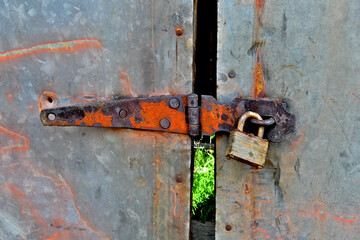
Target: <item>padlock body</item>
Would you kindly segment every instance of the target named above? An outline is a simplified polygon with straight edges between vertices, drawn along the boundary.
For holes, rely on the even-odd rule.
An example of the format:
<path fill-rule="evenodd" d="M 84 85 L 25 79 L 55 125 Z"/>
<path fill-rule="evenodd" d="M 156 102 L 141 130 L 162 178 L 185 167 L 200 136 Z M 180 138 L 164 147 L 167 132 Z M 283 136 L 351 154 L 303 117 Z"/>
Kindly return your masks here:
<path fill-rule="evenodd" d="M 227 158 L 230 158 L 241 161 L 248 164 L 255 166 L 263 166 L 267 154 L 268 146 L 268 141 L 264 139 L 248 133 L 242 132 L 238 130 L 235 130 L 230 133 L 229 140 L 227 148 L 226 153 Z"/>

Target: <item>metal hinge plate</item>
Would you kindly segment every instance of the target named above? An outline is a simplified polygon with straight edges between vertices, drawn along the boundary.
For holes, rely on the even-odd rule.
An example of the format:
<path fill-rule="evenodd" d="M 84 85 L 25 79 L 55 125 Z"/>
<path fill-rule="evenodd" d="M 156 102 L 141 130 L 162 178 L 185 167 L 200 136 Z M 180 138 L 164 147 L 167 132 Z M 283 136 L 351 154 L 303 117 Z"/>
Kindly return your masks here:
<path fill-rule="evenodd" d="M 224 103 L 220 103 L 211 96 L 201 95 L 200 107 L 198 104 L 198 97 L 195 93 L 186 95 L 174 95 L 158 96 L 139 98 L 119 98 L 109 101 L 99 102 L 45 109 L 41 110 L 40 117 L 44 126 L 68 126 L 101 127 L 125 128 L 146 130 L 163 131 L 184 134 L 188 134 L 192 136 L 205 135 L 212 135 L 217 132 L 229 132 L 236 128 L 238 120 L 243 113 L 249 111 L 254 111 L 266 118 L 272 118 L 276 121 L 267 131 L 266 138 L 270 141 L 275 142 L 279 142 L 288 134 L 294 131 L 295 125 L 295 116 L 289 113 L 285 108 L 285 104 L 280 101 L 274 101 L 263 99 L 255 99 L 235 98 L 230 102 Z"/>

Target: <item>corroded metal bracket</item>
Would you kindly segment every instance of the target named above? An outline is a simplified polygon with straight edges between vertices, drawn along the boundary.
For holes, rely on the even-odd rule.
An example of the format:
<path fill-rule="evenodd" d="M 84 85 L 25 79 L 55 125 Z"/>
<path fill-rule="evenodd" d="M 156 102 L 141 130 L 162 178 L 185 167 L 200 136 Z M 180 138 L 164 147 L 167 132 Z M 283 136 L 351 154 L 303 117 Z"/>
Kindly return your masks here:
<path fill-rule="evenodd" d="M 107 127 L 149 130 L 170 132 L 184 134 L 188 134 L 192 136 L 205 135 L 212 135 L 217 132 L 229 132 L 235 128 L 240 117 L 245 111 L 253 111 L 268 119 L 272 118 L 276 123 L 269 127 L 265 137 L 270 141 L 275 142 L 279 142 L 288 134 L 294 131 L 295 125 L 295 116 L 286 111 L 285 104 L 279 101 L 274 101 L 263 99 L 252 99 L 236 98 L 230 102 L 226 103 L 220 103 L 211 96 L 201 95 L 201 106 L 198 105 L 198 96 L 195 94 L 188 95 L 180 95 L 158 96 L 140 98 L 120 98 L 115 100 L 62 107 L 45 109 L 41 111 L 40 116 L 43 125 L 48 126 L 72 126 L 95 127 Z"/>

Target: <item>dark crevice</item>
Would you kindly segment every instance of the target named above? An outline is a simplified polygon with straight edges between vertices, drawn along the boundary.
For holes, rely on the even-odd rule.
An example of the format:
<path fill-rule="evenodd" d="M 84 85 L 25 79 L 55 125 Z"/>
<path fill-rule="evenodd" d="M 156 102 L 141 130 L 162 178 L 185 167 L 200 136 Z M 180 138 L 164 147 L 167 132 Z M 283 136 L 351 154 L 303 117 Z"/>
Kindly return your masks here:
<path fill-rule="evenodd" d="M 216 77 L 217 44 L 217 0 L 198 0 L 197 3 L 196 32 L 195 53 L 195 75 L 194 92 L 199 95 L 211 95 L 216 97 L 216 88 L 217 84 Z"/>
<path fill-rule="evenodd" d="M 200 105 L 201 95 L 210 95 L 216 98 L 217 78 L 216 70 L 217 50 L 217 0 L 195 0 L 195 32 L 196 36 L 195 45 L 194 68 L 194 93 L 199 96 L 199 103 Z M 215 195 L 209 197 L 209 199 L 204 202 L 203 210 L 212 209 L 211 213 L 207 212 L 206 213 L 202 212 L 201 215 L 197 215 L 200 210 L 196 211 L 194 216 L 192 216 L 193 221 L 198 220 L 214 221 L 215 213 Z M 203 149 L 207 149 L 215 155 L 214 150 L 215 138 L 211 139 L 204 136 L 199 139 L 195 139 L 193 146 L 193 157 L 194 155 L 194 145 L 196 150 Z M 202 231 L 196 228 L 194 236 L 194 229 L 191 235 L 194 240 L 198 239 L 202 239 L 200 235 L 206 235 L 206 232 L 215 232 L 215 224 L 210 224 Z M 191 225 L 193 226 L 204 226 L 201 224 Z M 203 218 L 206 214 L 206 219 Z"/>

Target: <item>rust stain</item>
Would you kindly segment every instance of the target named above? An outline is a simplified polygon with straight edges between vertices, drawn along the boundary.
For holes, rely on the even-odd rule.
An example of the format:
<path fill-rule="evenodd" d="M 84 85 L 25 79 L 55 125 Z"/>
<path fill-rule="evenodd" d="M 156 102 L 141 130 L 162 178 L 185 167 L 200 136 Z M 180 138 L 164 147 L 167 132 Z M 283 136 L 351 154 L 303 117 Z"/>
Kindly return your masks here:
<path fill-rule="evenodd" d="M 24 136 L 1 125 L 0 126 L 0 132 L 1 132 L 6 135 L 13 139 L 17 140 L 17 142 L 9 144 L 10 145 L 0 146 L 0 153 L 4 154 L 8 151 L 19 150 L 24 150 L 28 148 L 28 141 L 27 137 Z"/>
<path fill-rule="evenodd" d="M 255 14 L 253 38 L 253 43 L 251 47 L 248 52 L 248 54 L 256 50 L 255 62 L 254 73 L 254 82 L 252 98 L 264 98 L 265 96 L 265 81 L 263 72 L 263 68 L 261 58 L 261 54 L 260 50 L 261 48 L 265 43 L 265 42 L 261 40 L 261 22 L 264 11 L 265 0 L 255 0 Z"/>
<path fill-rule="evenodd" d="M 259 47 L 256 52 L 256 62 L 254 72 L 254 79 L 253 96 L 251 97 L 256 98 L 264 98 L 265 96 L 265 81 L 262 66 L 260 49 Z"/>
<path fill-rule="evenodd" d="M 40 112 L 44 109 L 54 107 L 57 103 L 57 96 L 54 92 L 48 91 L 43 91 L 40 95 L 39 99 L 37 101 L 38 111 Z"/>
<path fill-rule="evenodd" d="M 264 0 L 256 0 L 256 7 L 258 11 L 262 11 L 264 4 Z"/>
<path fill-rule="evenodd" d="M 31 103 L 30 105 L 29 103 L 28 108 L 30 111 L 33 111 L 34 107 Z"/>
<path fill-rule="evenodd" d="M 255 228 L 249 229 L 249 230 L 251 238 L 252 239 L 258 239 L 263 238 L 266 234 L 268 237 L 267 231 L 264 230 L 264 229 L 257 227 L 258 228 L 253 227 Z"/>
<path fill-rule="evenodd" d="M 153 232 L 160 231 L 162 218 L 161 215 L 161 188 L 163 184 L 162 181 L 159 167 L 162 165 L 162 160 L 161 162 L 160 158 L 156 157 L 154 161 L 155 178 L 156 178 L 155 188 L 153 194 L 154 203 L 153 204 Z"/>
<path fill-rule="evenodd" d="M 184 132 L 188 132 L 188 124 L 184 121 L 185 117 L 185 112 L 179 112 L 178 110 L 170 108 L 167 103 L 166 99 L 162 101 L 157 103 L 149 102 L 141 102 L 140 105 L 141 108 L 140 113 L 142 119 L 141 123 L 137 121 L 134 116 L 129 117 L 130 122 L 134 127 L 139 129 L 144 128 L 144 129 L 149 128 L 149 129 L 156 128 L 160 128 L 160 121 L 165 118 L 170 121 L 170 126 L 167 130 L 173 131 Z"/>
<path fill-rule="evenodd" d="M 130 75 L 126 72 L 122 71 L 123 72 L 119 72 L 118 75 L 124 88 L 125 88 L 125 92 L 122 94 L 134 97 L 137 97 L 138 95 L 134 89 L 132 88 Z"/>
<path fill-rule="evenodd" d="M 184 233 L 186 236 L 186 233 L 184 227 L 188 224 L 188 220 L 186 214 L 184 214 L 184 208 L 190 207 L 189 206 L 190 200 L 188 196 L 189 190 L 186 186 L 184 179 L 182 179 L 181 182 L 178 182 L 175 184 L 175 188 L 173 192 L 174 198 L 176 198 L 178 206 L 174 203 L 173 212 L 173 216 L 177 218 L 177 225 L 176 229 L 179 236 L 183 239 L 185 239 Z M 181 174 L 177 176 L 182 176 L 182 174 Z"/>
<path fill-rule="evenodd" d="M 8 93 L 7 96 L 7 98 L 11 101 L 13 101 L 13 94 L 12 93 Z"/>
<path fill-rule="evenodd" d="M 179 218 L 182 209 L 180 204 L 179 201 L 178 197 L 178 193 L 176 192 L 171 188 L 169 188 L 170 193 L 171 192 L 173 200 L 173 206 L 172 215 L 177 218 L 178 216 Z"/>
<path fill-rule="evenodd" d="M 299 71 L 297 67 L 293 65 L 283 65 L 280 69 L 280 71 L 286 69 L 290 69 L 294 71 L 300 75 L 300 76 L 304 76 L 304 75 L 303 73 Z"/>
<path fill-rule="evenodd" d="M 112 97 L 106 96 L 101 96 L 94 94 L 84 93 L 80 93 L 82 94 L 78 94 L 75 98 L 75 103 L 93 103 L 101 101 L 107 101 L 112 100 Z M 68 98 L 70 97 L 66 97 L 64 98 Z"/>
<path fill-rule="evenodd" d="M 76 40 L 64 41 L 44 43 L 25 48 L 13 50 L 8 51 L 0 53 L 0 62 L 9 60 L 21 57 L 38 53 L 47 52 L 58 52 L 63 51 L 70 52 L 93 46 L 101 48 L 100 40 L 94 39 L 78 39 Z"/>
<path fill-rule="evenodd" d="M 303 130 L 295 135 L 290 142 L 291 147 L 292 145 L 292 150 L 288 153 L 286 157 L 288 161 L 291 161 L 296 155 L 298 148 L 300 144 L 304 139 L 305 135 L 306 127 L 306 125 Z"/>

